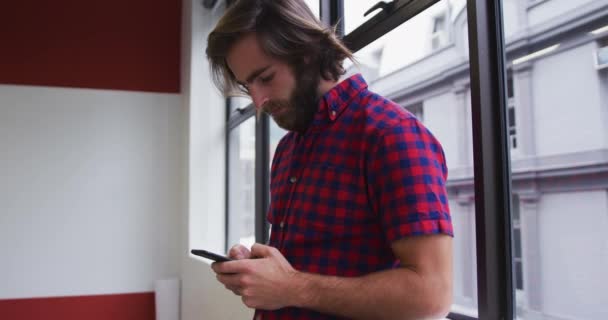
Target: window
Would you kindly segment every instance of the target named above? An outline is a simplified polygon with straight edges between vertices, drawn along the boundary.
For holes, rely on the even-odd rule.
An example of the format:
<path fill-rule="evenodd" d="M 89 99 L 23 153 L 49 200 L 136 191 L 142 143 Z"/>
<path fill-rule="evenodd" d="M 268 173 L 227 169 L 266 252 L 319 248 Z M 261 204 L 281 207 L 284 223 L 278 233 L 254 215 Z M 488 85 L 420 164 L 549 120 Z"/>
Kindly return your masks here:
<path fill-rule="evenodd" d="M 517 290 L 524 290 L 523 276 L 522 253 L 522 237 L 520 213 L 519 205 L 519 197 L 515 193 L 512 197 L 512 219 L 513 241 L 514 276 L 515 280 L 515 286 Z"/>
<path fill-rule="evenodd" d="M 515 108 L 514 89 L 513 82 L 513 78 L 510 74 L 507 79 L 507 115 L 508 119 L 507 123 L 508 127 L 509 139 L 510 149 L 516 149 L 517 147 L 516 123 Z"/>
<path fill-rule="evenodd" d="M 319 18 L 320 16 L 320 0 L 305 0 L 305 2 L 311 10 L 316 17 Z"/>
<path fill-rule="evenodd" d="M 433 51 L 437 50 L 446 45 L 448 41 L 446 17 L 447 15 L 444 14 L 434 17 L 433 22 L 433 28 L 431 38 L 431 46 Z"/>
<path fill-rule="evenodd" d="M 270 129 L 269 140 L 270 142 L 269 147 L 270 157 L 269 155 L 270 163 L 269 165 L 271 165 L 274 154 L 277 146 L 282 137 L 287 133 L 287 131 L 279 127 L 275 122 L 271 120 L 270 123 Z"/>
<path fill-rule="evenodd" d="M 380 12 L 380 8 L 364 17 L 364 13 L 374 6 L 378 1 L 350 1 L 346 0 L 344 7 L 344 33 L 347 34 L 351 32 L 361 25 L 364 22 Z"/>
<path fill-rule="evenodd" d="M 443 35 L 440 41 L 447 41 L 448 20 L 450 24 L 454 20 L 449 16 L 452 12 L 456 13 L 465 9 L 464 2 L 456 0 L 442 0 L 431 6 L 410 19 L 405 23 L 394 29 L 384 34 L 356 53 L 355 56 L 361 68 L 356 70 L 347 60 L 346 65 L 350 72 L 361 72 L 368 82 L 373 82 L 376 77 L 381 77 L 413 64 L 417 65 L 416 72 L 435 72 L 437 66 L 426 66 L 433 59 L 428 59 L 434 50 L 431 45 L 433 37 L 440 37 L 439 33 Z M 346 5 L 345 12 L 345 21 L 346 31 L 352 22 L 349 22 L 350 15 L 348 15 L 350 9 Z M 409 84 L 400 84 L 401 88 Z M 450 7 L 457 10 L 452 11 Z"/>
<path fill-rule="evenodd" d="M 412 113 L 416 118 L 422 122 L 424 122 L 423 104 L 422 103 L 418 103 L 410 106 L 405 107 L 408 111 Z"/>
<path fill-rule="evenodd" d="M 596 57 L 596 61 L 595 61 L 597 70 L 598 69 L 603 69 L 608 68 L 608 36 L 597 41 L 597 49 L 595 53 Z"/>
<path fill-rule="evenodd" d="M 239 243 L 250 246 L 254 243 L 255 239 L 255 140 L 255 117 L 251 117 L 229 132 L 228 155 L 228 217 L 227 221 L 228 225 L 227 244 L 228 248 L 235 244 Z"/>
<path fill-rule="evenodd" d="M 606 152 L 605 134 L 606 130 L 605 105 L 606 88 L 595 69 L 604 67 L 608 60 L 608 39 L 598 38 L 593 26 L 605 24 L 606 14 L 588 21 L 589 27 L 581 27 L 575 22 L 594 12 L 593 8 L 604 1 L 590 0 L 584 5 L 577 2 L 569 3 L 570 10 L 551 6 L 551 1 L 539 4 L 534 10 L 543 11 L 547 18 L 536 17 L 538 24 L 557 32 L 541 40 L 531 40 L 519 52 L 533 52 L 522 58 L 508 41 L 505 45 L 507 57 L 513 57 L 517 63 L 508 72 L 507 94 L 508 98 L 508 136 L 512 146 L 526 157 L 511 157 L 513 203 L 512 210 L 513 278 L 516 291 L 516 314 L 519 319 L 608 319 L 605 288 L 608 281 L 608 259 L 604 259 L 607 247 L 597 243 L 608 244 L 608 235 L 605 231 L 608 226 L 608 186 L 607 159 L 596 154 Z M 545 33 L 521 24 L 520 30 L 530 30 L 527 36 L 531 39 Z M 544 51 L 538 48 L 552 48 Z M 561 15 L 558 19 L 550 17 Z"/>

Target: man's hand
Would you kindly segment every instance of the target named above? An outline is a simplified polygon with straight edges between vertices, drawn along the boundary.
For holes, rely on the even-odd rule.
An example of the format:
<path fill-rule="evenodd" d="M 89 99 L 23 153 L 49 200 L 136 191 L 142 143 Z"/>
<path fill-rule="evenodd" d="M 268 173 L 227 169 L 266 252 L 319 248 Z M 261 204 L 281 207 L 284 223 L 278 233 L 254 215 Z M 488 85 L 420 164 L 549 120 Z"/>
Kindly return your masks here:
<path fill-rule="evenodd" d="M 249 249 L 242 245 L 238 244 L 236 245 L 235 245 L 230 249 L 228 254 L 229 258 L 236 260 L 247 259 L 251 258 L 251 253 Z"/>
<path fill-rule="evenodd" d="M 233 247 L 230 251 L 229 256 L 237 258 L 239 253 L 244 257 L 239 260 L 212 264 L 212 268 L 217 274 L 217 278 L 225 287 L 241 297 L 245 305 L 251 308 L 273 310 L 293 305 L 293 294 L 299 291 L 293 286 L 296 286 L 295 276 L 298 272 L 294 269 L 280 252 L 276 248 L 258 244 L 254 244 L 250 253 L 243 251 L 244 247 Z"/>

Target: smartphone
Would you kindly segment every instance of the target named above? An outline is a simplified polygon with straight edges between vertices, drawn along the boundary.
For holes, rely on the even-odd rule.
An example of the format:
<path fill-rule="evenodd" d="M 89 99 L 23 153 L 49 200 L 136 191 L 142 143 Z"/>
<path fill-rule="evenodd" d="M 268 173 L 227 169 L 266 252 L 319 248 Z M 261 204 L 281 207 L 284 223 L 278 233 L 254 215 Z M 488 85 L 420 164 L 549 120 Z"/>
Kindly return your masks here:
<path fill-rule="evenodd" d="M 193 254 L 199 256 L 216 261 L 217 262 L 222 262 L 231 261 L 232 259 L 225 256 L 204 250 L 198 249 L 192 249 L 191 252 Z"/>

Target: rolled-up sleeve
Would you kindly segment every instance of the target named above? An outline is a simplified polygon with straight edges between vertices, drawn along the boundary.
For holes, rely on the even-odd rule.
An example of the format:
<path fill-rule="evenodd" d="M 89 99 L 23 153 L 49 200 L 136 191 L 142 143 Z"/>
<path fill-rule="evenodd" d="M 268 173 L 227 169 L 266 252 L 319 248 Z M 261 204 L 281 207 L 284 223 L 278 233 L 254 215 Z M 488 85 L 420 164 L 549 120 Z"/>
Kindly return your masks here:
<path fill-rule="evenodd" d="M 374 211 L 377 212 L 384 228 L 386 239 L 389 243 L 402 238 L 410 236 L 434 234 L 445 234 L 453 236 L 453 229 L 448 202 L 446 189 L 447 167 L 443 150 L 440 144 L 430 131 L 421 123 L 414 118 L 402 119 L 398 123 L 385 128 L 379 133 L 368 157 L 367 172 L 368 192 Z"/>

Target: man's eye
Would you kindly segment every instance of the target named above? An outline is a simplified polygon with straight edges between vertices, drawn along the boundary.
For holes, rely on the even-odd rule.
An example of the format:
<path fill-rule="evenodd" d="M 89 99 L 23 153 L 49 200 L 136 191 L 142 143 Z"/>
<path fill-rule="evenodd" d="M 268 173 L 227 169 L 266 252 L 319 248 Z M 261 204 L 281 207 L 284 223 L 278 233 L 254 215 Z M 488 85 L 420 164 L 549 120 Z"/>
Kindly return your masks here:
<path fill-rule="evenodd" d="M 263 83 L 268 83 L 273 80 L 274 76 L 274 73 L 271 74 L 265 77 L 260 77 L 260 81 Z"/>

